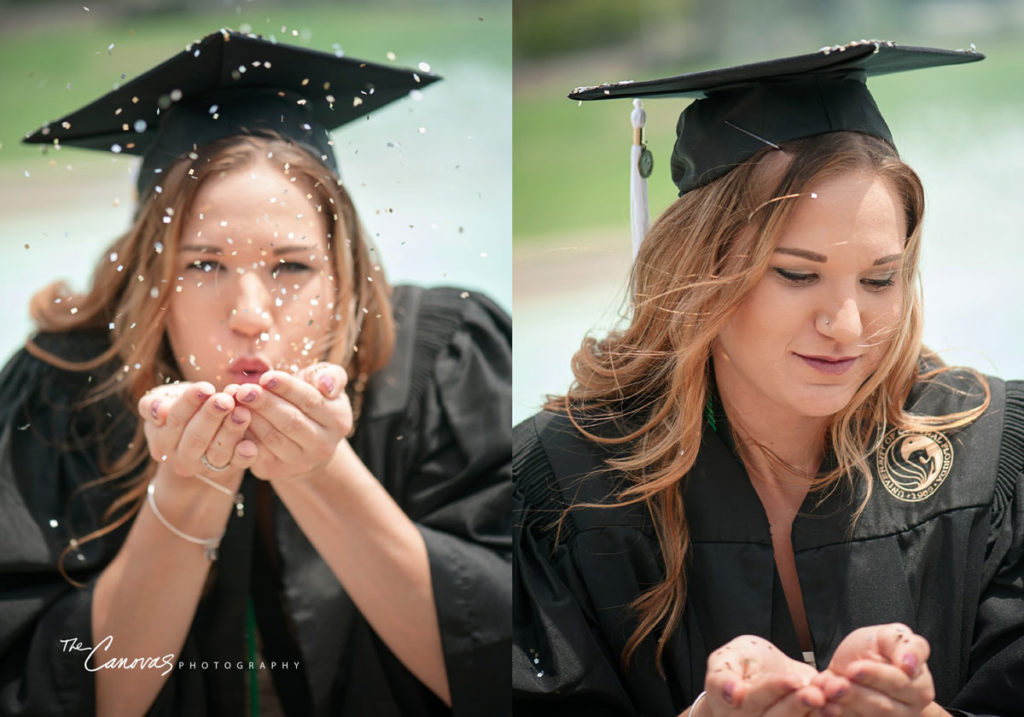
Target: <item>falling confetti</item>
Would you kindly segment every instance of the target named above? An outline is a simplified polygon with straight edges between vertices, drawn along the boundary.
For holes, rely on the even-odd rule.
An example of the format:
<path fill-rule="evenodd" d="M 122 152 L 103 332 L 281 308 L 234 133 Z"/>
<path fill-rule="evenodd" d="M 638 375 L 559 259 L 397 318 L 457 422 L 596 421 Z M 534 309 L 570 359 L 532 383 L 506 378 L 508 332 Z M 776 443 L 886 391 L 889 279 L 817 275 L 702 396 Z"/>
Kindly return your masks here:
<path fill-rule="evenodd" d="M 428 63 L 424 62 L 419 62 L 418 67 L 421 71 L 426 72 L 430 72 L 430 66 Z"/>
<path fill-rule="evenodd" d="M 389 50 L 386 54 L 387 59 L 391 61 L 395 61 L 396 60 L 396 56 L 394 52 L 390 51 Z"/>

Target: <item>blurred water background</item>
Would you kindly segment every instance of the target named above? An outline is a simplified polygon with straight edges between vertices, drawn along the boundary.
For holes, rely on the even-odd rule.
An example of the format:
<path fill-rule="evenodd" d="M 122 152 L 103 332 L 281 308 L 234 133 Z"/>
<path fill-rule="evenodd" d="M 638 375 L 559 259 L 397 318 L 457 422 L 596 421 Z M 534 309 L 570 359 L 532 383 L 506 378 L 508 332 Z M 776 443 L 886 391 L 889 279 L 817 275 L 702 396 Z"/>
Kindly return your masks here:
<path fill-rule="evenodd" d="M 74 288 L 85 289 L 93 266 L 109 243 L 130 225 L 137 158 L 67 148 L 58 151 L 19 144 L 24 134 L 83 105 L 221 27 L 254 32 L 285 42 L 411 69 L 425 63 L 445 80 L 424 90 L 418 99 L 406 98 L 333 133 L 342 175 L 368 230 L 377 240 L 391 282 L 459 286 L 488 293 L 509 311 L 512 305 L 511 254 L 511 75 L 512 11 L 508 0 L 455 0 L 308 2 L 122 0 L 93 2 L 0 1 L 0 318 L 0 360 L 20 346 L 31 329 L 26 305 L 32 292 L 57 278 L 66 278 Z"/>
<path fill-rule="evenodd" d="M 618 321 L 630 263 L 628 162 L 631 134 L 629 101 L 576 103 L 564 97 L 573 87 L 627 79 L 640 80 L 814 51 L 821 47 L 867 38 L 954 49 L 974 45 L 988 57 L 981 63 L 880 77 L 869 82 L 904 159 L 922 176 L 927 198 L 923 259 L 926 342 L 950 363 L 965 364 L 1008 378 L 1024 378 L 1024 290 L 1021 282 L 1024 205 L 1024 3 L 1020 0 L 906 0 L 896 3 L 885 0 L 650 0 L 628 3 L 611 0 L 515 0 L 514 205 L 515 394 L 513 411 L 516 422 L 536 411 L 548 392 L 563 392 L 571 382 L 570 359 L 587 331 L 599 336 Z M 676 198 L 667 167 L 683 99 L 646 100 L 648 142 L 656 165 L 649 183 L 652 221 Z"/>

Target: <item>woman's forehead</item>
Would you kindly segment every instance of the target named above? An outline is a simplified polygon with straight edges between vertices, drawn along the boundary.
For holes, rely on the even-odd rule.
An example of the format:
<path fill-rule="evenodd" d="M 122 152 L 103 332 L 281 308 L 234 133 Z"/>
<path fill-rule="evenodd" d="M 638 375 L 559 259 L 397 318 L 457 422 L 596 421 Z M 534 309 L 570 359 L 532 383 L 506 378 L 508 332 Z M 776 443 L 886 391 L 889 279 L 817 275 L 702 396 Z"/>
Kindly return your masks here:
<path fill-rule="evenodd" d="M 323 206 L 305 181 L 294 180 L 280 168 L 263 163 L 257 165 L 237 168 L 209 178 L 200 186 L 183 222 L 181 237 L 183 244 L 199 239 L 205 242 L 212 242 L 269 247 L 283 243 L 305 245 L 315 249 L 326 249 L 328 224 Z"/>

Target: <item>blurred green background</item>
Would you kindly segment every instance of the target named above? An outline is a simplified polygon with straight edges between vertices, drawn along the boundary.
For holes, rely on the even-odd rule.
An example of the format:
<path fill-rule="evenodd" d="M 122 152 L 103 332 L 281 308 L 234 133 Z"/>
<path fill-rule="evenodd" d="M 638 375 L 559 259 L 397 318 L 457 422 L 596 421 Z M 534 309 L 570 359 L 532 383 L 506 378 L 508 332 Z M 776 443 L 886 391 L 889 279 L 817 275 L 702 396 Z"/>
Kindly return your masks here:
<path fill-rule="evenodd" d="M 927 342 L 952 363 L 963 363 L 1010 377 L 1024 376 L 1024 292 L 1020 290 L 1024 138 L 1024 3 L 1019 0 L 936 1 L 830 0 L 651 0 L 625 4 L 608 0 L 515 0 L 514 175 L 515 419 L 535 412 L 545 393 L 564 391 L 570 381 L 569 360 L 587 331 L 600 335 L 618 321 L 630 259 L 628 166 L 631 135 L 629 100 L 576 103 L 565 98 L 574 86 L 653 78 L 809 52 L 863 38 L 954 49 L 975 45 L 988 59 L 969 65 L 879 77 L 869 83 L 904 159 L 922 176 L 927 196 L 923 269 Z M 677 196 L 668 171 L 676 121 L 685 99 L 646 100 L 648 144 L 656 164 L 649 184 L 651 219 L 657 217 Z"/>
<path fill-rule="evenodd" d="M 92 266 L 107 244 L 129 226 L 137 158 L 67 148 L 58 150 L 20 144 L 23 135 L 83 105 L 221 27 L 258 33 L 272 39 L 386 64 L 415 68 L 424 62 L 445 80 L 334 133 L 342 176 L 367 227 L 380 246 L 390 279 L 430 285 L 454 285 L 485 291 L 511 311 L 511 138 L 512 10 L 506 0 L 464 0 L 344 2 L 188 1 L 122 0 L 114 2 L 0 1 L 0 255 L 5 279 L 0 284 L 0 359 L 20 345 L 30 328 L 26 308 L 31 292 L 60 277 L 83 289 Z"/>

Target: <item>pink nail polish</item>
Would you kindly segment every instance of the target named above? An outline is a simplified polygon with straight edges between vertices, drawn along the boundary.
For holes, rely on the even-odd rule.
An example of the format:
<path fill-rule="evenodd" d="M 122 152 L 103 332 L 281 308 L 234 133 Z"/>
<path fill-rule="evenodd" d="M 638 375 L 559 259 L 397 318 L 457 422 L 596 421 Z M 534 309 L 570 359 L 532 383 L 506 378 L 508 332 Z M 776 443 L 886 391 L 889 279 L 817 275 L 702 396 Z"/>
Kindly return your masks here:
<path fill-rule="evenodd" d="M 241 400 L 248 403 L 253 401 L 257 396 L 257 392 L 253 389 L 250 388 L 245 396 L 242 397 Z"/>
<path fill-rule="evenodd" d="M 727 682 L 723 688 L 723 698 L 728 704 L 732 705 L 733 703 L 735 687 L 732 682 Z"/>
<path fill-rule="evenodd" d="M 229 409 L 229 406 L 223 405 L 220 399 L 215 399 L 213 402 L 214 407 L 220 411 L 225 411 Z"/>
<path fill-rule="evenodd" d="M 276 377 L 272 377 L 266 382 L 265 387 L 272 389 L 279 385 L 279 381 Z"/>
<path fill-rule="evenodd" d="M 331 394 L 333 392 L 335 384 L 334 380 L 328 375 L 322 375 L 319 380 L 322 387 L 323 387 L 327 394 Z"/>
<path fill-rule="evenodd" d="M 246 422 L 247 419 L 245 417 L 241 416 L 236 412 L 232 412 L 231 417 L 232 421 L 236 424 L 240 425 Z"/>
<path fill-rule="evenodd" d="M 160 399 L 155 399 L 151 406 L 151 414 L 154 419 L 159 420 L 158 410 L 160 403 Z"/>
<path fill-rule="evenodd" d="M 907 669 L 911 675 L 915 675 L 918 667 L 918 657 L 913 653 L 906 653 L 902 659 L 902 663 Z"/>

